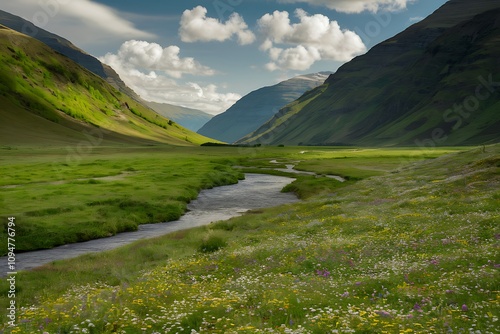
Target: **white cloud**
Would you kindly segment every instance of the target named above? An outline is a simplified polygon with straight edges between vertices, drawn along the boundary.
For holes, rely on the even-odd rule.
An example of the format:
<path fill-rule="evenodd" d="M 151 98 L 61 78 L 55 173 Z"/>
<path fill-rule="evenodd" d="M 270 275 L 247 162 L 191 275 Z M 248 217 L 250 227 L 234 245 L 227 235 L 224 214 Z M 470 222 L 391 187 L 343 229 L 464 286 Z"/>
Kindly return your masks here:
<path fill-rule="evenodd" d="M 182 74 L 205 75 L 211 75 L 215 73 L 212 69 L 202 65 L 192 58 L 179 58 L 180 49 L 176 46 L 171 46 L 163 48 L 158 44 L 132 40 L 124 43 L 116 54 L 109 53 L 99 59 L 110 66 L 120 75 L 124 82 L 145 100 L 163 103 L 168 103 L 201 110 L 215 115 L 224 111 L 241 98 L 239 94 L 218 92 L 218 87 L 212 84 L 208 84 L 204 86 L 189 82 L 185 84 L 180 84 L 172 78 L 180 78 Z"/>
<path fill-rule="evenodd" d="M 93 45 L 108 42 L 110 38 L 122 37 L 131 38 L 152 38 L 156 35 L 138 29 L 129 21 L 123 18 L 124 14 L 102 4 L 88 0 L 47 0 L 43 1 L 37 0 L 18 0 L 14 1 L 5 1 L 2 5 L 2 9 L 24 18 L 38 26 L 61 35 L 81 45 Z"/>
<path fill-rule="evenodd" d="M 338 23 L 321 14 L 311 15 L 300 9 L 296 9 L 296 16 L 300 22 L 292 24 L 288 12 L 276 11 L 272 14 L 265 14 L 258 22 L 261 31 L 267 39 L 261 44 L 260 49 L 268 52 L 271 62 L 265 66 L 269 70 L 286 69 L 297 70 L 306 70 L 317 61 L 325 59 L 339 61 L 349 61 L 355 56 L 365 52 L 366 48 L 361 39 L 356 33 L 348 30 L 342 30 Z M 286 48 L 277 47 L 274 45 L 292 45 L 292 47 Z"/>
<path fill-rule="evenodd" d="M 366 11 L 375 13 L 379 11 L 397 11 L 405 9 L 409 3 L 416 1 L 417 0 L 277 0 L 281 3 L 308 3 L 313 5 L 324 6 L 339 12 L 350 13 L 360 13 Z"/>
<path fill-rule="evenodd" d="M 191 10 L 185 10 L 182 16 L 179 30 L 179 34 L 183 42 L 195 42 L 200 41 L 204 42 L 213 41 L 217 41 L 222 42 L 230 39 L 234 36 L 237 36 L 239 44 L 243 45 L 252 44 L 255 40 L 255 35 L 248 28 L 248 26 L 240 15 L 234 12 L 225 23 L 220 22 L 218 19 L 207 17 L 207 9 L 201 6 L 197 6 Z"/>
<path fill-rule="evenodd" d="M 212 75 L 216 72 L 208 67 L 202 65 L 191 57 L 185 58 L 180 58 L 180 48 L 177 46 L 169 46 L 164 48 L 158 44 L 141 41 L 131 40 L 122 44 L 117 54 L 107 53 L 101 60 L 110 65 L 118 63 L 127 68 L 138 68 L 153 71 L 162 71 L 175 78 L 180 78 L 183 74 L 206 75 Z"/>

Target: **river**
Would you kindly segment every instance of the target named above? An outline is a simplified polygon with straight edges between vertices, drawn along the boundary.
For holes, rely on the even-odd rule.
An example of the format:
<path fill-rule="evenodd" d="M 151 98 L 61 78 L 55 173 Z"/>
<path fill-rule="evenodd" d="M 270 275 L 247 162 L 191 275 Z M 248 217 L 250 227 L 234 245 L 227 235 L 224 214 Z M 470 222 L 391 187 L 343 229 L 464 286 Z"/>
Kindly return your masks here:
<path fill-rule="evenodd" d="M 248 210 L 271 207 L 298 201 L 297 197 L 290 193 L 281 193 L 281 189 L 294 180 L 291 178 L 260 174 L 245 174 L 245 179 L 236 184 L 218 187 L 201 191 L 197 199 L 188 204 L 188 212 L 178 220 L 164 223 L 138 225 L 138 231 L 120 233 L 115 236 L 78 243 L 69 244 L 46 250 L 33 251 L 16 254 L 16 270 L 28 270 L 53 261 L 76 257 L 87 253 L 100 252 L 116 248 L 133 242 L 142 239 L 155 237 L 181 230 L 209 224 L 215 221 L 224 220 L 244 214 Z M 5 269 L 7 266 L 7 257 L 0 257 L 0 263 L 4 264 Z M 3 273 L 10 272 L 13 270 L 4 270 Z"/>

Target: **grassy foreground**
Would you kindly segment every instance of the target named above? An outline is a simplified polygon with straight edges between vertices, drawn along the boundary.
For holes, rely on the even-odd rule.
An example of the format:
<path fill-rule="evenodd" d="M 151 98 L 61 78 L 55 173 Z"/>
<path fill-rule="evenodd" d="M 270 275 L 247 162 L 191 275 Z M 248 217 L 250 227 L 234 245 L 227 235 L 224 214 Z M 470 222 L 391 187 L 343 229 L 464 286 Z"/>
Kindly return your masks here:
<path fill-rule="evenodd" d="M 296 205 L 264 210 L 228 221 L 133 244 L 113 251 L 50 264 L 32 272 L 20 273 L 17 278 L 18 325 L 14 328 L 4 326 L 5 333 L 260 333 L 497 333 L 500 310 L 500 255 L 499 251 L 500 195 L 500 145 L 423 161 L 403 166 L 391 173 L 366 179 Z M 8 288 L 7 283 L 2 281 L 1 291 L 3 311 Z M 265 164 L 267 151 L 248 165 Z M 295 160 L 295 153 L 290 150 L 287 158 Z M 320 155 L 328 153 L 316 151 L 309 153 Z"/>

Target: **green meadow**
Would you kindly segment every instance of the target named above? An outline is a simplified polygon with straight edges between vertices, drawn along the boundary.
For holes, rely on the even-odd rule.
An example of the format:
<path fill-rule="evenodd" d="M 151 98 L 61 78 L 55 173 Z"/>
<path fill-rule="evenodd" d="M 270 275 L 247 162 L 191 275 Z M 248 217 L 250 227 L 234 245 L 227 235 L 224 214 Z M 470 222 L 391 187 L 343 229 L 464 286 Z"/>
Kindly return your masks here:
<path fill-rule="evenodd" d="M 253 211 L 241 217 L 134 243 L 115 250 L 47 264 L 32 271 L 18 273 L 16 282 L 17 327 L 1 327 L 4 333 L 380 333 L 497 333 L 500 310 L 500 204 L 500 145 L 475 148 L 403 149 L 376 149 L 320 147 L 273 147 L 251 148 L 225 147 L 181 148 L 165 146 L 131 147 L 98 147 L 68 162 L 68 153 L 61 150 L 2 149 L 0 164 L 2 213 L 16 217 L 19 250 L 53 247 L 58 244 L 100 237 L 135 228 L 142 223 L 172 220 L 179 216 L 201 189 L 236 182 L 246 171 L 286 175 L 271 169 L 294 163 L 298 170 L 316 172 L 317 176 L 300 176 L 283 191 L 295 191 L 304 200 L 298 204 Z M 9 284 L 4 279 L 0 284 L 1 317 L 6 320 Z M 341 175 L 348 180 L 343 183 L 325 178 L 325 174 Z M 2 245 L 6 238 L 5 225 L 2 231 Z"/>
<path fill-rule="evenodd" d="M 196 197 L 201 189 L 237 182 L 242 176 L 240 172 L 233 170 L 224 158 L 192 153 L 186 148 L 173 148 L 157 149 L 153 147 L 135 149 L 98 148 L 89 154 L 70 154 L 64 150 L 48 150 L 44 152 L 23 150 L 4 150 L 0 169 L 3 177 L 0 183 L 1 192 L 2 214 L 18 219 L 17 234 L 23 236 L 17 240 L 17 250 L 22 251 L 38 249 L 114 235 L 119 232 L 136 230 L 139 224 L 176 220 L 185 212 L 187 203 Z M 6 239 L 6 230 L 2 229 L 2 240 Z M 1 251 L 6 252 L 5 241 Z"/>

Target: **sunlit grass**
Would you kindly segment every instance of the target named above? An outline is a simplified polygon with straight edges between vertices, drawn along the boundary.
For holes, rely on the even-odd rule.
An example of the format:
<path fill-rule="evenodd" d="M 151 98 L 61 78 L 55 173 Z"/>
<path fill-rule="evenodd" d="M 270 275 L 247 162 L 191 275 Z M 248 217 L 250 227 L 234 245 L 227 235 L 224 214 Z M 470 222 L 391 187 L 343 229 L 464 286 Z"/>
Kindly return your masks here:
<path fill-rule="evenodd" d="M 500 208 L 499 145 L 472 151 L 402 166 L 395 172 L 367 179 L 336 190 L 334 194 L 312 198 L 306 202 L 252 213 L 232 220 L 137 243 L 121 249 L 48 265 L 34 272 L 21 273 L 18 277 L 20 288 L 19 332 L 127 333 L 237 333 L 440 333 L 453 332 L 496 333 L 500 311 L 499 238 Z M 212 237 L 220 248 L 214 252 L 199 251 Z"/>
<path fill-rule="evenodd" d="M 16 246 L 18 251 L 48 248 L 68 243 L 88 240 L 113 235 L 119 232 L 136 230 L 139 224 L 154 223 L 176 220 L 185 212 L 187 203 L 196 198 L 199 190 L 220 185 L 235 183 L 243 176 L 240 172 L 232 169 L 225 159 L 215 157 L 212 159 L 167 148 L 156 151 L 145 149 L 140 153 L 103 148 L 92 154 L 80 156 L 79 163 L 69 164 L 65 162 L 66 154 L 47 155 L 44 161 L 34 156 L 35 164 L 7 161 L 0 166 L 3 186 L 10 186 L 2 190 L 2 215 L 16 217 L 18 221 L 17 233 L 23 237 L 18 239 Z M 20 153 L 13 151 L 11 155 L 13 161 Z M 4 241 L 6 231 L 2 228 L 1 235 Z M 7 249 L 4 242 L 3 253 Z"/>

